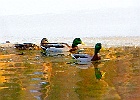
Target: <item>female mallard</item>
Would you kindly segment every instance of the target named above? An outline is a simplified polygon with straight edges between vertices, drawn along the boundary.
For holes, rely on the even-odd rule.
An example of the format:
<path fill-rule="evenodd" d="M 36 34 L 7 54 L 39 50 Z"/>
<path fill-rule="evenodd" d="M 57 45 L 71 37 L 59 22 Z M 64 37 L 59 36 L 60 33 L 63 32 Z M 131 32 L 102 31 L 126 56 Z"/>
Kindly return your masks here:
<path fill-rule="evenodd" d="M 41 41 L 41 49 L 42 47 L 44 54 L 45 52 L 45 55 L 53 56 L 56 55 L 68 55 L 70 50 L 70 52 L 77 50 L 78 48 L 78 44 L 82 44 L 82 42 L 80 38 L 76 38 L 73 40 L 72 49 L 71 48 L 67 43 L 49 43 L 47 39 L 45 38 L 44 37 Z"/>
<path fill-rule="evenodd" d="M 97 43 L 95 46 L 95 49 L 94 54 L 95 55 L 91 56 L 87 54 L 71 54 L 72 58 L 76 59 L 76 62 L 79 64 L 87 64 L 91 62 L 92 61 L 96 61 L 101 59 L 101 57 L 97 54 L 99 53 L 102 46 L 101 47 L 101 43 Z"/>
<path fill-rule="evenodd" d="M 44 46 L 48 43 L 49 43 L 47 39 L 48 38 L 43 38 L 41 41 L 40 45 L 43 46 Z"/>

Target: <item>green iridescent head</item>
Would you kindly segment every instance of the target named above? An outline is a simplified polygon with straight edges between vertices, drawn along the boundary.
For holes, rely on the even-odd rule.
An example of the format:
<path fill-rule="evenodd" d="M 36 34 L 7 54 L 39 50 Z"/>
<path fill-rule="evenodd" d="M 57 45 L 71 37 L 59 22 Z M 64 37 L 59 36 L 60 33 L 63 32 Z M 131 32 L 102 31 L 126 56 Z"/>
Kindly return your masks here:
<path fill-rule="evenodd" d="M 72 47 L 76 47 L 78 44 L 82 44 L 82 40 L 79 38 L 75 38 L 73 41 Z"/>
<path fill-rule="evenodd" d="M 101 43 L 97 43 L 95 46 L 95 54 L 99 53 L 101 48 L 102 48 L 102 47 Z"/>

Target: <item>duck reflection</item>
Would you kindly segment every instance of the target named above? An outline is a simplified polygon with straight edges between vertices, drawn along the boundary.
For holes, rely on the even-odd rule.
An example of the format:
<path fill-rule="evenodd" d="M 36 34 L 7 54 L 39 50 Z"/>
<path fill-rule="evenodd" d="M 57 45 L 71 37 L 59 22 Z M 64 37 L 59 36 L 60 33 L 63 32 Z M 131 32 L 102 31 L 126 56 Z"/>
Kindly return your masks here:
<path fill-rule="evenodd" d="M 97 80 L 99 80 L 103 78 L 106 72 L 101 71 L 99 67 L 100 64 L 102 66 L 101 62 L 97 61 L 91 63 L 90 64 L 84 65 L 78 65 L 75 67 L 82 69 L 88 69 L 93 67 L 94 69 L 95 76 Z"/>
<path fill-rule="evenodd" d="M 101 65 L 101 62 L 92 62 L 92 63 L 94 66 L 95 75 L 96 79 L 100 80 L 104 75 L 105 74 L 102 70 L 101 72 L 99 67 L 98 67 L 100 63 Z"/>
<path fill-rule="evenodd" d="M 79 95 L 79 99 L 82 100 L 99 100 L 103 99 L 103 96 L 107 91 L 108 84 L 103 80 L 101 80 L 103 76 L 102 71 L 101 72 L 99 67 L 100 63 L 101 62 L 93 62 L 93 64 L 89 65 L 90 66 L 86 69 L 80 69 L 79 74 L 79 75 L 81 78 L 81 80 L 77 82 L 77 86 L 78 86 L 75 90 L 78 95 Z M 98 81 L 99 80 L 101 81 Z"/>

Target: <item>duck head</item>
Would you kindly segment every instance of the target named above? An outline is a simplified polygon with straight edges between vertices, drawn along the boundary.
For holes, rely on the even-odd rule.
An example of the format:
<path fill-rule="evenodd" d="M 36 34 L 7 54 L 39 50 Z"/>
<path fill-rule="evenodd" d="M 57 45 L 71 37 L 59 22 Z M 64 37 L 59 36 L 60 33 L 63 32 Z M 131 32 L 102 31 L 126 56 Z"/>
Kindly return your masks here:
<path fill-rule="evenodd" d="M 48 44 L 48 39 L 47 38 L 43 38 L 41 41 L 41 46 L 45 46 L 46 44 L 47 42 Z"/>
<path fill-rule="evenodd" d="M 101 47 L 101 43 L 97 43 L 95 46 L 95 49 L 93 59 L 92 57 L 91 61 L 96 61 L 102 59 L 98 56 L 98 52 L 99 53 L 102 46 Z"/>
<path fill-rule="evenodd" d="M 97 43 L 95 46 L 95 54 L 99 53 L 101 48 L 102 48 L 101 43 Z"/>
<path fill-rule="evenodd" d="M 79 38 L 75 38 L 73 41 L 72 45 L 72 49 L 73 47 L 77 47 L 79 45 L 77 44 L 82 44 L 82 40 Z"/>
<path fill-rule="evenodd" d="M 72 49 L 70 49 L 70 52 L 75 52 L 78 48 L 78 44 L 82 44 L 82 40 L 79 38 L 75 38 L 73 41 L 72 45 Z"/>

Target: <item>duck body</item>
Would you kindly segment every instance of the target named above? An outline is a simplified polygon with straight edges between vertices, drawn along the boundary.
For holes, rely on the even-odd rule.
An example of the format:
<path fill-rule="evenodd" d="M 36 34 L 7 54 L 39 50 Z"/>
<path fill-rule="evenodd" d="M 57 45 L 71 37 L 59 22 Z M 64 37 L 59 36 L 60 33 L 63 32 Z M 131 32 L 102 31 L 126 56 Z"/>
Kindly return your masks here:
<path fill-rule="evenodd" d="M 74 58 L 76 60 L 77 64 L 88 64 L 92 62 L 90 61 L 97 61 L 101 59 L 101 58 L 98 53 L 99 53 L 99 52 L 101 48 L 101 43 L 97 43 L 95 46 L 95 52 L 93 56 L 91 56 L 87 54 L 71 54 L 72 58 Z"/>
<path fill-rule="evenodd" d="M 69 47 L 67 43 L 46 43 L 46 45 L 45 46 L 41 46 L 41 47 L 45 53 L 45 55 L 50 56 L 54 56 L 63 55 L 67 56 L 65 55 L 69 55 Z"/>
<path fill-rule="evenodd" d="M 96 54 L 92 57 L 91 61 L 94 61 L 101 60 L 101 57 L 97 54 Z"/>
<path fill-rule="evenodd" d="M 91 62 L 92 56 L 91 56 L 87 54 L 71 54 L 72 58 L 76 60 L 76 64 L 89 64 Z"/>
<path fill-rule="evenodd" d="M 70 54 L 70 52 L 78 50 L 78 46 L 77 45 L 82 43 L 81 39 L 79 38 L 75 38 L 73 41 L 72 47 L 70 46 L 66 43 L 49 43 L 47 39 L 45 38 L 44 37 L 41 41 L 41 47 L 43 51 L 43 54 L 49 56 L 66 55 L 65 56 Z"/>

